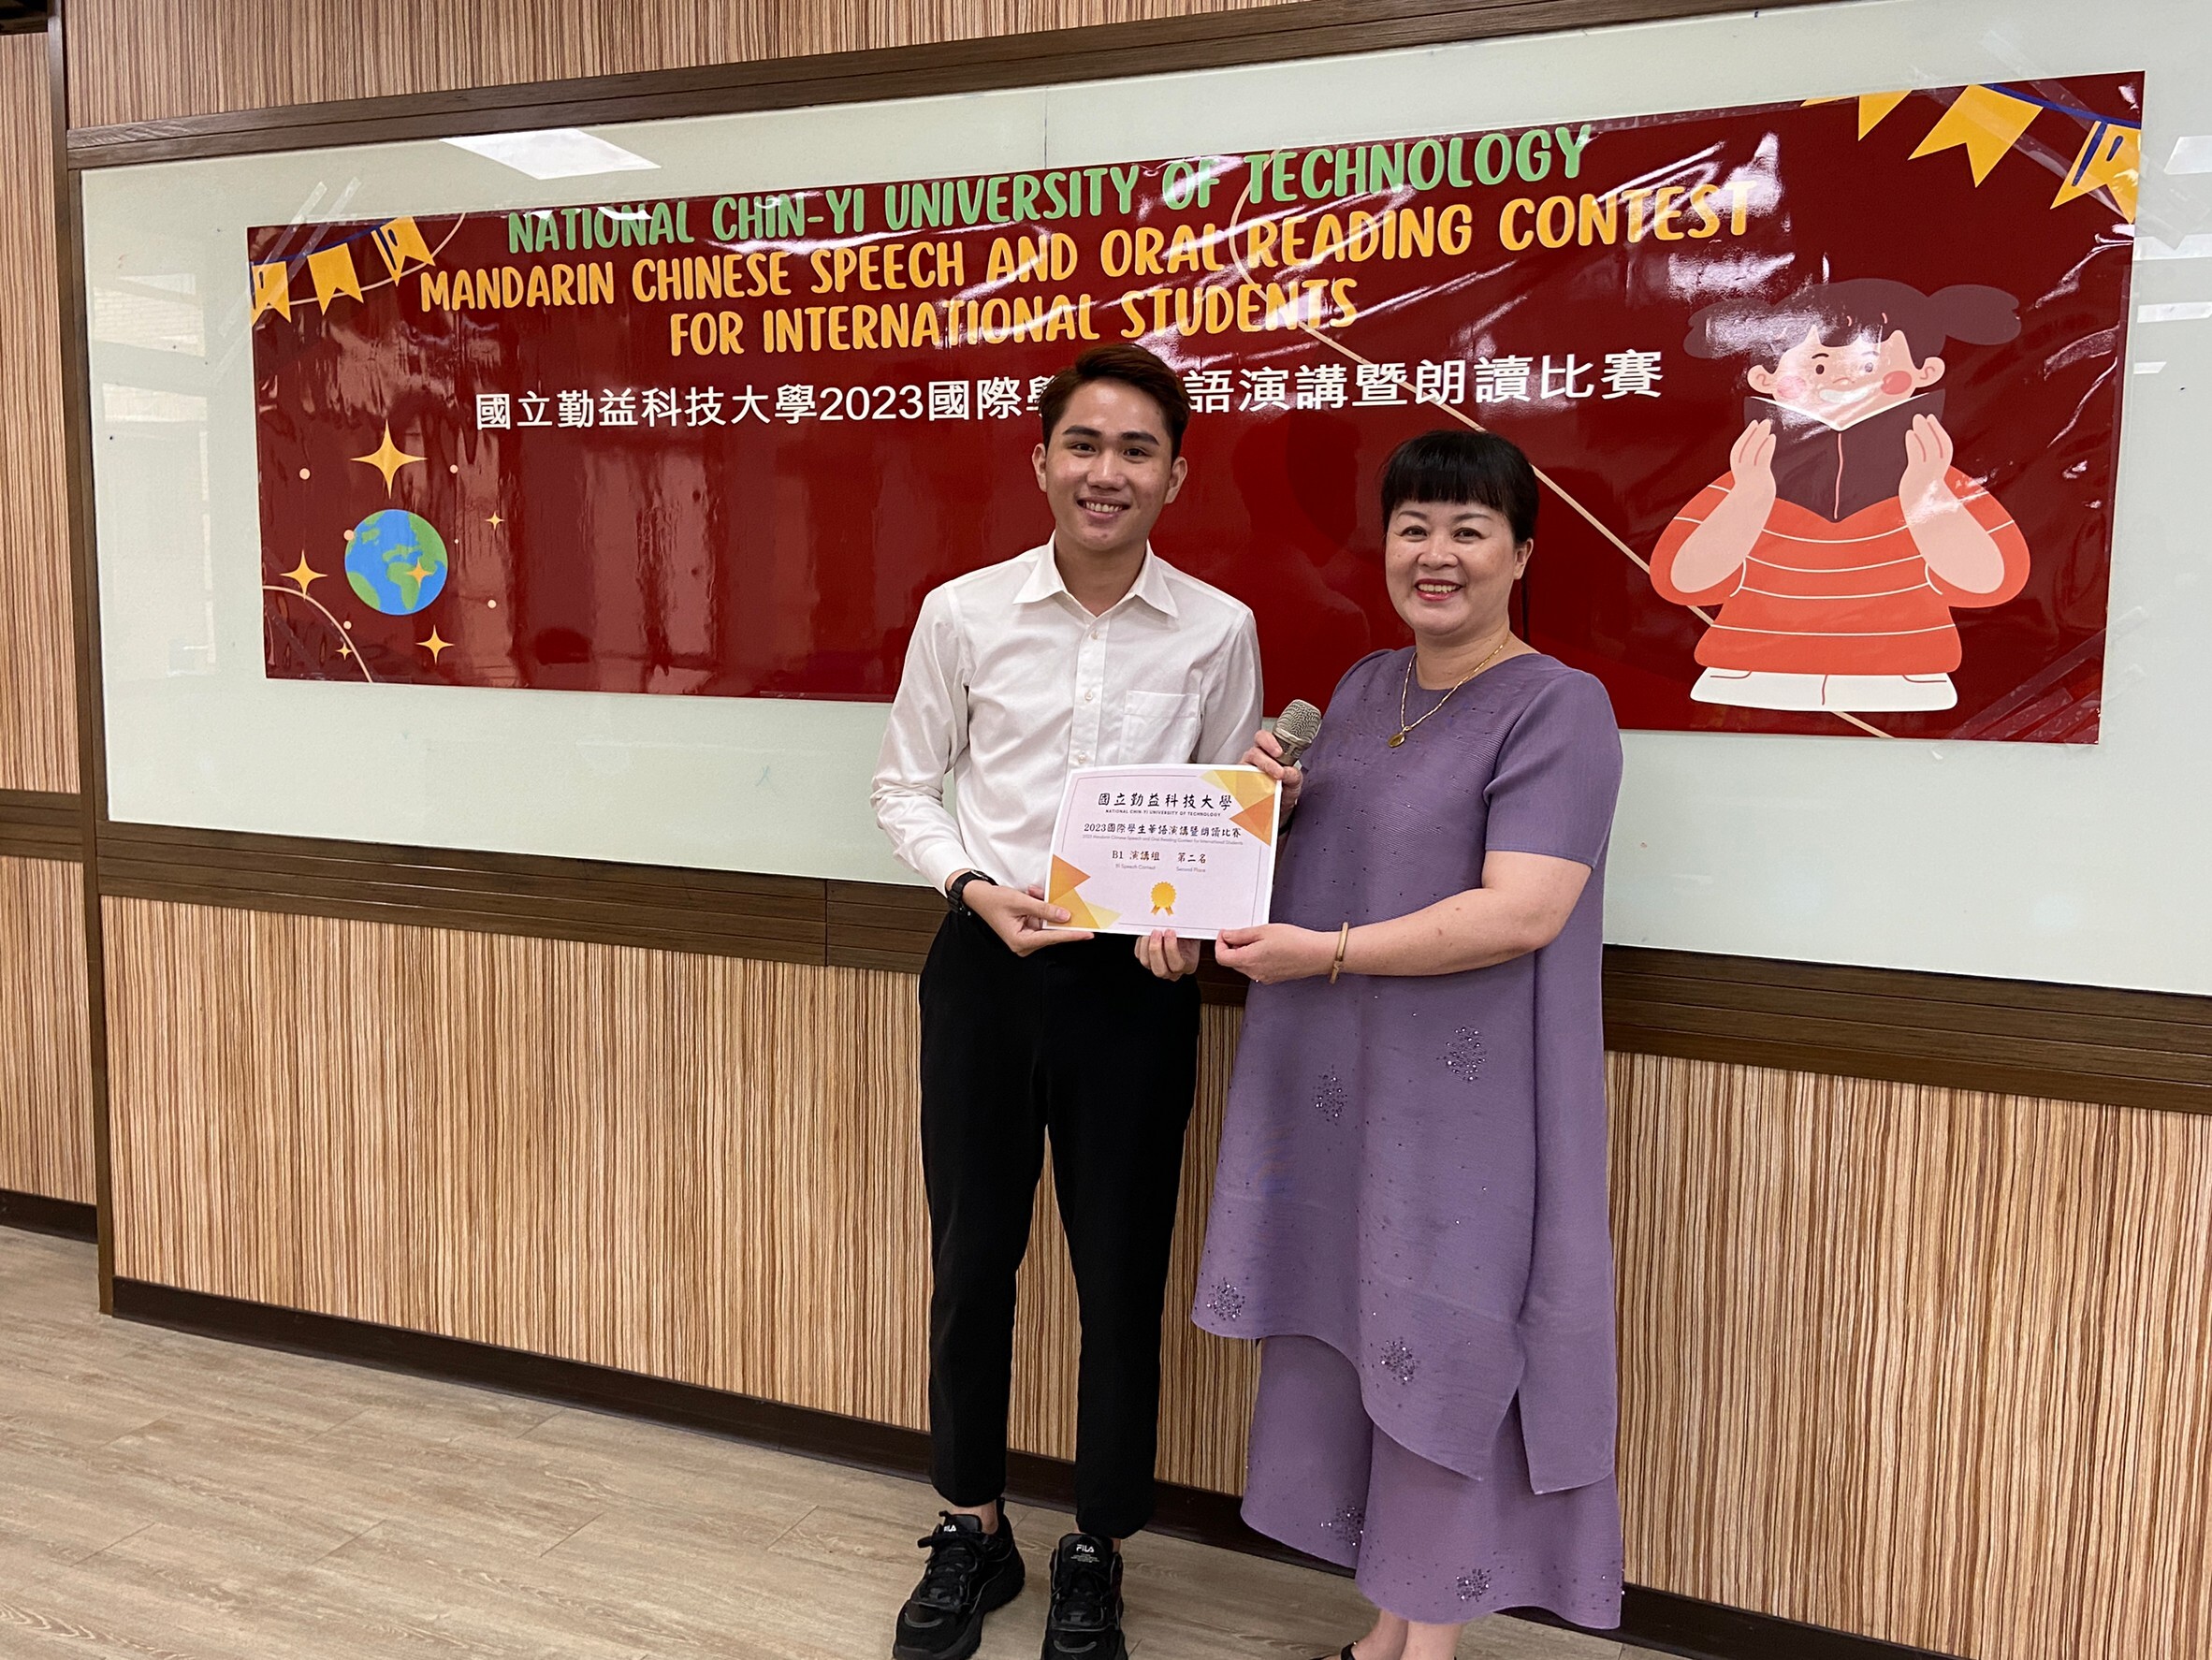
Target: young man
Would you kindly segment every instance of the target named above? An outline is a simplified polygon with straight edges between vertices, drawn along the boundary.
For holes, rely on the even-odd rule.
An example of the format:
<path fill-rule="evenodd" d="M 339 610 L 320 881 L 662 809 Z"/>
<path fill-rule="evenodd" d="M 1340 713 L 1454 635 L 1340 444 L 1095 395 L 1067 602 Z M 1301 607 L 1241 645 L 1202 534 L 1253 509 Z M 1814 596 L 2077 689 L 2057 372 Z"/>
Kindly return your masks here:
<path fill-rule="evenodd" d="M 1131 944 L 1065 927 L 1069 914 L 1044 901 L 1051 834 L 1068 770 L 1089 765 L 1236 761 L 1250 743 L 1261 712 L 1256 631 L 1249 608 L 1154 556 L 1148 532 L 1187 472 L 1180 448 L 1189 406 L 1174 371 L 1143 348 L 1111 344 L 1091 349 L 1046 386 L 1033 467 L 1055 525 L 1046 544 L 945 584 L 924 600 L 873 784 L 877 816 L 899 857 L 953 900 L 922 975 L 921 1129 L 932 1235 L 930 1404 L 935 1484 L 950 1508 L 925 1541 L 930 1562 L 897 1622 L 897 1660 L 960 1660 L 977 1649 L 983 1616 L 1019 1594 L 1025 1570 L 1002 1510 L 1015 1289 L 1048 1133 L 1081 1309 L 1076 1525 L 1055 1552 L 1044 1660 L 1122 1660 L 1119 1542 L 1150 1520 L 1157 1437 L 1161 1309 L 1195 1071 L 1198 951 L 1164 930 Z M 955 779 L 956 815 L 943 804 L 947 771 Z"/>

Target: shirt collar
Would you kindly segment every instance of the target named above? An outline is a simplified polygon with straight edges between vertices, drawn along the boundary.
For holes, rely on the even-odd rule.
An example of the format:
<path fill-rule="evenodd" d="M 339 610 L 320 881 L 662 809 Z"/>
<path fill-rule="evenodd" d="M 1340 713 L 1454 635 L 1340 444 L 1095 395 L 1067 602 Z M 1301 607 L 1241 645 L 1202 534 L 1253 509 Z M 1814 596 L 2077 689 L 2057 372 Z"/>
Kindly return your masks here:
<path fill-rule="evenodd" d="M 1031 569 L 1015 597 L 1016 604 L 1026 604 L 1069 594 L 1054 554 L 1051 540 L 1025 555 Z M 1138 575 L 1125 598 L 1134 597 L 1171 619 L 1180 615 L 1170 583 L 1168 567 L 1148 546 Z"/>

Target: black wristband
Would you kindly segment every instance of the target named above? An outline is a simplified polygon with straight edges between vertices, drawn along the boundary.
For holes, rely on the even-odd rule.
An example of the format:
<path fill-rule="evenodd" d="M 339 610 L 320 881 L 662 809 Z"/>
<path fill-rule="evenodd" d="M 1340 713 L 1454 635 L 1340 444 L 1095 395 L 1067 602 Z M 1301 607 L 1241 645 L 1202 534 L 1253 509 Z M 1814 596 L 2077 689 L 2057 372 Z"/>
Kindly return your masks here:
<path fill-rule="evenodd" d="M 954 910 L 964 914 L 973 914 L 964 898 L 965 891 L 969 884 L 980 881 L 987 885 L 998 885 L 993 878 L 978 870 L 970 869 L 956 877 L 947 889 L 947 895 Z"/>

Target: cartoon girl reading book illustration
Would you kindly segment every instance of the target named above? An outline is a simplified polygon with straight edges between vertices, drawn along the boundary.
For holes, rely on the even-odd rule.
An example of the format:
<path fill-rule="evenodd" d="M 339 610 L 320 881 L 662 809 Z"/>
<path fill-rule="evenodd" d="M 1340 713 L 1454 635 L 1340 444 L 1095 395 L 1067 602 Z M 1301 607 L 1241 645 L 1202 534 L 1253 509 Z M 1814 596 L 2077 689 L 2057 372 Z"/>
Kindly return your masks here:
<path fill-rule="evenodd" d="M 1659 539 L 1651 565 L 1656 591 L 1678 604 L 1721 606 L 1695 656 L 1705 668 L 1691 695 L 1704 703 L 1783 710 L 1890 711 L 1949 709 L 1957 700 L 1949 674 L 1962 660 L 1953 608 L 1996 606 L 2018 593 L 2029 573 L 2030 550 L 2009 514 L 1978 481 L 1953 465 L 1953 440 L 1941 422 L 1945 340 L 1997 345 L 2019 334 L 2016 299 L 1994 287 L 1957 284 L 1930 295 L 1888 279 L 1858 279 L 1812 285 L 1777 302 L 1732 299 L 1695 313 L 1684 347 L 1701 358 L 1750 357 L 1747 425 L 1731 450 L 1729 470 L 1681 509 Z"/>

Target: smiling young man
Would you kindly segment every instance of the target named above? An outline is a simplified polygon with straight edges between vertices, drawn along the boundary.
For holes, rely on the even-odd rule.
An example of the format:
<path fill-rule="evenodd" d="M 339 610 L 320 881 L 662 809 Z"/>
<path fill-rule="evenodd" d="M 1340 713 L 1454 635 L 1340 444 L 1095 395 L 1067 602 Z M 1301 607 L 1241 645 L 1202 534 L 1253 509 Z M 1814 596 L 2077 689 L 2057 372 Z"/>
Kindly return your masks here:
<path fill-rule="evenodd" d="M 1188 402 L 1173 371 L 1142 347 L 1094 347 L 1051 381 L 1040 400 L 1043 434 L 1032 462 L 1055 524 L 1048 542 L 935 589 L 923 602 L 873 783 L 877 817 L 899 857 L 953 900 L 922 975 L 921 1131 L 931 1226 L 930 1408 L 935 1487 L 950 1507 L 924 1541 L 929 1565 L 897 1620 L 897 1660 L 960 1660 L 978 1647 L 983 1616 L 1019 1594 L 1025 1571 L 1002 1509 L 1015 1291 L 1048 1134 L 1082 1316 L 1076 1464 L 1077 1528 L 1054 1552 L 1044 1660 L 1122 1660 L 1119 1542 L 1150 1520 L 1157 1438 L 1161 1309 L 1195 1074 L 1197 950 L 1164 930 L 1130 944 L 1064 927 L 1069 914 L 1044 901 L 1051 834 L 1068 770 L 1091 765 L 1233 762 L 1250 742 L 1261 711 L 1256 630 L 1247 606 L 1163 562 L 1148 546 L 1152 524 L 1183 486 Z M 956 812 L 943 801 L 948 772 L 955 784 Z"/>

